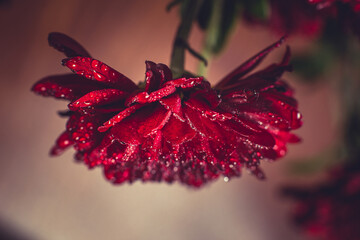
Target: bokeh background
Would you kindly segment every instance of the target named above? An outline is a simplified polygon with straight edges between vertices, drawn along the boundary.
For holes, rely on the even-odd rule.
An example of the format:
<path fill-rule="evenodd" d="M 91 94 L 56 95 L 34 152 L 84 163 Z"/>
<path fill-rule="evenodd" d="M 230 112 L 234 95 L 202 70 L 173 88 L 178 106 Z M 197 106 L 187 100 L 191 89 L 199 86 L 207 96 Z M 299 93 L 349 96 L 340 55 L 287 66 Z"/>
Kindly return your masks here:
<path fill-rule="evenodd" d="M 169 64 L 172 42 L 179 20 L 176 8 L 169 13 L 165 11 L 168 0 L 134 1 L 119 0 L 113 1 L 78 0 L 2 0 L 0 4 L 0 109 L 1 113 L 0 138 L 0 231 L 11 231 L 27 239 L 88 239 L 189 239 L 238 239 L 255 240 L 304 239 L 289 220 L 289 212 L 292 204 L 278 194 L 281 186 L 298 180 L 289 173 L 289 165 L 299 159 L 310 157 L 332 146 L 337 136 L 336 103 L 333 92 L 329 86 L 317 84 L 303 86 L 289 73 L 286 78 L 294 88 L 304 117 L 304 126 L 297 132 L 303 140 L 301 144 L 291 145 L 287 157 L 275 163 L 262 163 L 267 177 L 267 181 L 260 181 L 244 171 L 243 176 L 226 183 L 221 179 L 198 190 L 190 189 L 179 184 L 151 183 L 144 184 L 140 182 L 114 186 L 105 181 L 100 169 L 88 170 L 86 166 L 73 161 L 73 150 L 68 151 L 60 157 L 50 159 L 48 152 L 58 135 L 64 129 L 65 121 L 55 113 L 65 108 L 67 103 L 37 96 L 30 91 L 31 86 L 43 76 L 68 72 L 60 63 L 63 55 L 48 46 L 47 37 L 49 32 L 56 31 L 65 33 L 77 40 L 96 58 L 110 65 L 135 81 L 143 80 L 145 69 L 144 60 Z M 239 24 L 224 53 L 211 62 L 207 77 L 210 82 L 214 83 L 249 57 L 279 38 L 265 29 Z M 196 49 L 201 48 L 202 34 L 195 26 L 191 35 L 191 45 Z M 296 51 L 300 51 L 308 45 L 302 38 L 290 38 L 287 43 Z M 276 50 L 262 66 L 279 59 L 285 50 L 285 47 Z M 188 55 L 186 65 L 189 70 L 196 71 L 198 61 Z"/>

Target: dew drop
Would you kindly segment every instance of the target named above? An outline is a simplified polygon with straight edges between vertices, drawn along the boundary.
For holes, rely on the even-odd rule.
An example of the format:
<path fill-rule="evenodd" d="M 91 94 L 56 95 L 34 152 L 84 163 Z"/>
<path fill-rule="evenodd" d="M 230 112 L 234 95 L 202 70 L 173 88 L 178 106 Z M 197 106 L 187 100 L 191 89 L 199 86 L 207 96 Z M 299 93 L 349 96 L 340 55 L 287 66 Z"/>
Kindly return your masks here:
<path fill-rule="evenodd" d="M 301 113 L 299 111 L 297 114 L 297 119 L 301 119 Z"/>

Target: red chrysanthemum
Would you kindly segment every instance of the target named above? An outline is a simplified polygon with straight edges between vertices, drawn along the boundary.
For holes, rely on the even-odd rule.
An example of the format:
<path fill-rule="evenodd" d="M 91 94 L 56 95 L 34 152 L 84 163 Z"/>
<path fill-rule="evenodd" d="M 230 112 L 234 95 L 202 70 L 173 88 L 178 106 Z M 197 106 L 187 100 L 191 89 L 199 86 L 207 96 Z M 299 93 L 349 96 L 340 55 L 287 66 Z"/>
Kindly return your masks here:
<path fill-rule="evenodd" d="M 306 0 L 311 4 L 315 4 L 319 10 L 327 7 L 329 7 L 337 3 L 339 3 L 348 4 L 354 12 L 360 12 L 360 0 Z"/>
<path fill-rule="evenodd" d="M 352 31 L 356 36 L 360 37 L 360 0 L 306 0 L 311 4 L 316 6 L 322 16 L 325 17 L 335 19 L 339 26 L 343 29 Z"/>
<path fill-rule="evenodd" d="M 268 0 L 264 3 L 267 4 L 268 16 L 256 16 L 252 10 L 255 7 L 250 7 L 246 4 L 256 5 L 253 0 L 247 0 L 244 7 L 243 16 L 246 22 L 252 24 L 256 24 L 268 27 L 272 31 L 280 35 L 289 35 L 298 34 L 309 37 L 316 37 L 321 33 L 324 23 L 324 19 L 320 16 L 316 7 L 308 3 L 307 0 Z"/>
<path fill-rule="evenodd" d="M 270 15 L 267 24 L 276 32 L 282 34 L 291 34 L 298 33 L 310 37 L 316 36 L 322 33 L 326 24 L 328 24 L 337 31 L 342 31 L 336 34 L 340 34 L 344 31 L 350 30 L 356 35 L 360 37 L 360 0 L 294 0 L 290 1 L 286 0 L 269 0 L 270 8 Z"/>
<path fill-rule="evenodd" d="M 101 62 L 90 57 L 86 50 L 71 38 L 59 33 L 52 33 L 49 37 L 50 45 L 65 53 L 69 58 L 63 60 L 63 64 L 77 74 L 52 76 L 42 79 L 33 86 L 33 91 L 39 94 L 69 100 L 69 111 L 61 114 L 69 116 L 65 132 L 61 134 L 51 152 L 52 155 L 57 155 L 70 146 L 74 146 L 76 153 L 76 159 L 84 161 L 89 167 L 103 166 L 106 178 L 114 183 L 132 182 L 138 179 L 145 181 L 162 181 L 170 182 L 177 181 L 197 187 L 222 175 L 227 179 L 240 175 L 243 166 L 260 178 L 265 178 L 259 167 L 260 159 L 276 159 L 286 154 L 286 142 L 297 142 L 298 138 L 289 131 L 301 126 L 301 116 L 297 109 L 297 102 L 292 97 L 292 90 L 280 79 L 284 71 L 289 71 L 289 48 L 281 64 L 273 64 L 266 68 L 253 74 L 249 74 L 264 58 L 270 51 L 279 46 L 282 40 L 267 48 L 243 64 L 218 83 L 213 89 L 203 77 L 185 77 L 173 80 L 171 70 L 165 65 L 146 61 L 145 83 L 140 83 L 138 87 L 128 78 Z"/>
<path fill-rule="evenodd" d="M 341 168 L 331 172 L 330 178 L 328 182 L 315 186 L 309 188 L 291 187 L 284 189 L 286 195 L 293 198 L 297 201 L 293 217 L 295 223 L 304 230 L 307 235 L 325 240 L 356 240 L 360 239 L 360 176 L 360 164 L 356 163 Z"/>
<path fill-rule="evenodd" d="M 324 24 L 324 20 L 318 13 L 315 7 L 307 3 L 306 0 L 269 0 L 271 9 L 271 12 L 268 25 L 276 32 L 280 34 L 289 34 L 298 33 L 307 36 L 311 37 L 316 36 L 320 33 L 322 29 Z"/>

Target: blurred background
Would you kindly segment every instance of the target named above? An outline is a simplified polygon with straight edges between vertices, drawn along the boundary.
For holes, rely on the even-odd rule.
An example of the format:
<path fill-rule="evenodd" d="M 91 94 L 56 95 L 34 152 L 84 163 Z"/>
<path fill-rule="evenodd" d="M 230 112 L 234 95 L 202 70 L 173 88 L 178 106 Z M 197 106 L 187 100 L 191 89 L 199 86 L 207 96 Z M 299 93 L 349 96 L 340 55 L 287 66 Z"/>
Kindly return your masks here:
<path fill-rule="evenodd" d="M 88 170 L 86 166 L 73 161 L 73 150 L 69 150 L 59 157 L 50 159 L 48 152 L 57 137 L 63 131 L 66 119 L 57 116 L 57 111 L 65 109 L 67 103 L 37 96 L 30 91 L 31 86 L 43 76 L 68 72 L 61 64 L 62 54 L 48 46 L 47 34 L 54 31 L 65 33 L 78 41 L 96 58 L 108 64 L 135 81 L 144 80 L 145 60 L 169 64 L 172 43 L 179 20 L 177 9 L 166 12 L 167 0 L 139 1 L 51 0 L 35 0 L 31 1 L 1 0 L 0 5 L 0 25 L 1 29 L 0 48 L 0 98 L 1 114 L 0 137 L 0 232 L 7 232 L 23 239 L 172 239 L 240 239 L 253 240 L 304 239 L 289 221 L 290 203 L 279 195 L 281 185 L 299 181 L 289 173 L 289 166 L 298 159 L 310 157 L 332 147 L 337 135 L 336 99 L 331 87 L 322 82 L 311 85 L 304 85 L 297 81 L 292 74 L 286 74 L 286 79 L 296 91 L 295 96 L 298 100 L 304 119 L 304 126 L 296 132 L 303 140 L 301 144 L 289 146 L 288 156 L 275 163 L 262 163 L 268 180 L 260 181 L 244 171 L 243 177 L 226 182 L 221 179 L 198 190 L 194 190 L 178 184 L 138 183 L 115 186 L 104 180 L 101 169 Z M 211 62 L 207 76 L 208 80 L 214 83 L 245 60 L 279 38 L 263 28 L 239 24 L 222 54 Z M 301 51 L 309 43 L 302 38 L 290 38 L 287 42 L 294 51 Z M 203 35 L 196 26 L 192 31 L 190 40 L 193 48 L 200 48 Z M 273 61 L 279 61 L 286 48 L 282 47 L 274 51 L 260 68 Z M 198 60 L 187 54 L 186 68 L 196 72 Z"/>

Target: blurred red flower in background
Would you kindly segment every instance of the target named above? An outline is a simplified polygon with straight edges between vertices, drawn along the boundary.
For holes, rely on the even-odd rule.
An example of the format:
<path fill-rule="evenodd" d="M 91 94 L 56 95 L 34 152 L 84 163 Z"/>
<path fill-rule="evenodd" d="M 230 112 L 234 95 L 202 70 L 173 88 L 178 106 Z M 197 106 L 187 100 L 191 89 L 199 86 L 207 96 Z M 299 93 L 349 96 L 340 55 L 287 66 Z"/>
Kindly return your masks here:
<path fill-rule="evenodd" d="M 317 37 L 322 34 L 329 23 L 331 31 L 335 31 L 334 35 L 342 34 L 349 31 L 360 37 L 360 0 L 294 0 L 290 1 L 286 0 L 268 0 L 267 4 L 268 6 L 267 17 L 259 17 L 250 12 L 249 9 L 245 8 L 244 13 L 245 19 L 249 22 L 268 26 L 273 31 L 281 35 L 288 34 L 298 34 L 309 37 Z M 252 1 L 244 1 L 248 3 Z"/>
<path fill-rule="evenodd" d="M 331 171 L 330 177 L 327 182 L 309 188 L 303 187 L 288 187 L 284 189 L 284 194 L 296 200 L 296 207 L 293 214 L 293 219 L 296 225 L 303 229 L 305 233 L 317 239 L 336 240 L 355 240 L 360 239 L 360 215 L 359 217 L 360 207 L 359 203 L 360 197 L 360 164 L 356 163 L 340 167 Z"/>
<path fill-rule="evenodd" d="M 290 1 L 286 0 L 269 0 L 270 3 L 271 13 L 269 17 L 268 23 L 271 29 L 281 35 L 288 34 L 298 33 L 310 37 L 315 37 L 321 33 L 324 24 L 324 20 L 319 14 L 316 8 L 312 5 L 308 4 L 306 0 L 294 0 Z"/>
<path fill-rule="evenodd" d="M 242 167 L 246 168 L 259 178 L 265 178 L 259 167 L 260 160 L 265 158 L 274 160 L 286 154 L 286 142 L 299 142 L 299 138 L 289 132 L 301 126 L 301 116 L 297 109 L 297 103 L 290 88 L 280 79 L 283 73 L 291 69 L 288 64 L 290 53 L 288 48 L 282 62 L 278 64 L 273 64 L 260 71 L 248 75 L 265 57 L 269 52 L 280 45 L 283 39 L 260 52 L 236 69 L 217 84 L 213 89 L 203 77 L 188 76 L 173 80 L 171 70 L 165 65 L 146 61 L 145 82 L 137 85 L 125 76 L 101 62 L 90 57 L 87 51 L 75 41 L 64 34 L 53 33 L 49 35 L 49 44 L 62 52 L 69 58 L 63 60 L 63 64 L 77 74 L 58 75 L 46 77 L 35 84 L 31 90 L 41 95 L 69 100 L 68 111 L 61 114 L 69 117 L 65 131 L 61 134 L 51 152 L 52 155 L 57 155 L 70 146 L 74 146 L 76 153 L 76 159 L 83 161 L 90 167 L 103 166 L 106 178 L 114 183 L 132 182 L 138 179 L 145 181 L 164 181 L 168 182 L 179 181 L 188 185 L 197 187 L 222 175 L 227 180 L 234 176 L 240 176 Z"/>
<path fill-rule="evenodd" d="M 343 28 L 343 30 L 349 30 L 359 37 L 360 37 L 360 0 L 308 0 L 309 3 L 316 6 L 323 18 L 329 18 L 335 20 L 339 26 L 339 28 Z"/>

